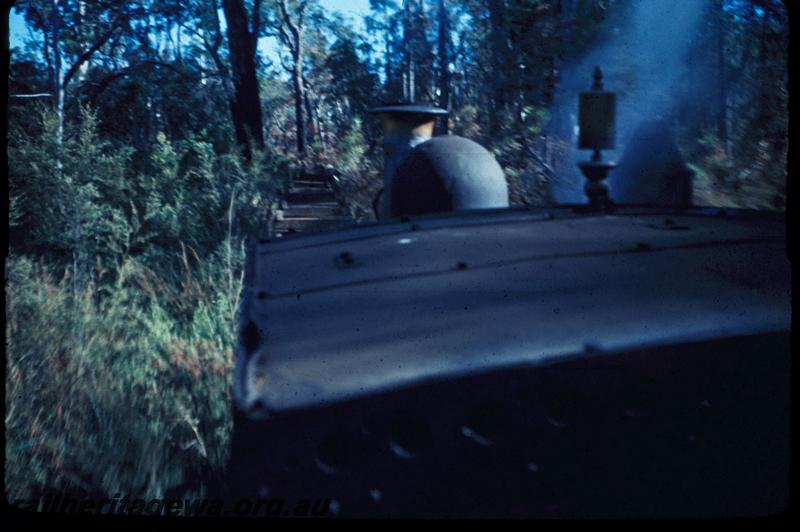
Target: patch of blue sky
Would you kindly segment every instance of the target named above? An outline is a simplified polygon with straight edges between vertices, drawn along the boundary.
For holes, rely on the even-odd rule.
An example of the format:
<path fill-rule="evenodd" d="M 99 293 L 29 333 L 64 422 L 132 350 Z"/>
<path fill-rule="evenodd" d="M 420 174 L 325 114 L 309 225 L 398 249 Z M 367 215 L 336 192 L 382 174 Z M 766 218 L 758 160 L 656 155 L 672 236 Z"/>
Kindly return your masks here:
<path fill-rule="evenodd" d="M 329 13 L 338 12 L 349 22 L 357 33 L 365 32 L 364 17 L 370 13 L 369 0 L 320 0 L 321 6 Z M 9 15 L 9 31 L 10 47 L 22 48 L 27 38 L 36 36 L 27 25 L 23 16 L 12 9 Z M 279 66 L 278 57 L 279 46 L 276 38 L 266 37 L 259 40 L 258 48 L 260 53 L 275 64 Z M 222 12 L 220 9 L 220 21 L 224 28 L 225 20 Z"/>
<path fill-rule="evenodd" d="M 9 44 L 10 48 L 22 48 L 25 42 L 28 38 L 33 36 L 27 25 L 23 16 L 12 9 L 9 14 Z"/>
<path fill-rule="evenodd" d="M 321 7 L 328 13 L 338 12 L 357 34 L 365 35 L 366 30 L 364 19 L 370 12 L 369 0 L 320 0 Z M 23 49 L 27 40 L 41 41 L 41 35 L 28 26 L 23 16 L 12 9 L 9 15 L 9 43 L 11 48 Z M 281 67 L 279 55 L 281 51 L 281 47 L 276 37 L 261 37 L 258 43 L 258 52 L 266 63 L 272 65 L 273 74 L 281 78 L 289 77 Z M 220 8 L 219 16 L 222 30 L 225 31 L 225 19 L 224 14 Z M 184 31 L 181 35 L 182 43 L 191 38 Z M 177 38 L 177 33 L 174 29 L 172 39 Z M 37 42 L 37 50 L 41 45 Z M 152 43 L 158 48 L 158 43 Z"/>

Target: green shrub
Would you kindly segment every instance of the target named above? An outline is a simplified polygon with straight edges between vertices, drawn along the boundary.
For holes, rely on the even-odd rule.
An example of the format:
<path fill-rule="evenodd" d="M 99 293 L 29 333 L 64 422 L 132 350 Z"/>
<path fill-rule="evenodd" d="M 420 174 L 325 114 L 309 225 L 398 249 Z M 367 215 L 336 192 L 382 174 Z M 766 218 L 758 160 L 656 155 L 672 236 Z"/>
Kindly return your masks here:
<path fill-rule="evenodd" d="M 765 210 L 781 210 L 785 209 L 786 187 L 786 150 L 783 143 L 762 139 L 752 143 L 753 147 L 745 153 L 734 150 L 732 154 L 726 155 L 722 142 L 715 136 L 707 133 L 699 138 L 684 142 L 690 147 L 686 149 L 689 167 L 694 171 L 693 186 L 694 204 Z"/>
<path fill-rule="evenodd" d="M 367 148 L 367 143 L 364 137 L 362 123 L 357 118 L 346 131 L 344 135 L 335 147 L 334 152 L 330 157 L 330 164 L 335 166 L 338 173 L 337 193 L 343 201 L 351 217 L 357 220 L 370 220 L 374 218 L 372 203 L 383 186 L 382 170 L 383 166 L 383 155 L 381 147 L 370 157 Z"/>
<path fill-rule="evenodd" d="M 9 499 L 34 497 L 46 491 L 61 490 L 112 497 L 117 493 L 143 497 L 157 497 L 176 492 L 200 494 L 205 488 L 202 480 L 219 473 L 226 462 L 230 427 L 229 384 L 233 344 L 232 324 L 227 318 L 236 302 L 225 299 L 211 273 L 187 271 L 183 287 L 171 289 L 135 260 L 123 264 L 108 298 L 99 298 L 93 283 L 76 293 L 71 287 L 68 274 L 58 281 L 45 266 L 19 256 L 7 259 L 6 313 L 7 359 L 6 390 L 6 488 Z M 193 291 L 196 301 L 188 323 L 180 324 L 162 305 L 162 299 L 178 298 Z"/>

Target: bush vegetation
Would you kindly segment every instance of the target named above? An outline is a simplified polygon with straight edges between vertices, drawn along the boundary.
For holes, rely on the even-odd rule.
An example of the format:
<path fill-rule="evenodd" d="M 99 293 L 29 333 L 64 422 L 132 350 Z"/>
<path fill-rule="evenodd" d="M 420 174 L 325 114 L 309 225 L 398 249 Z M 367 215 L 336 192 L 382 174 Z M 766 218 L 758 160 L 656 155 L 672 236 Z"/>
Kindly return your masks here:
<path fill-rule="evenodd" d="M 242 284 L 244 235 L 259 233 L 276 205 L 286 161 L 261 152 L 247 163 L 234 154 L 218 154 L 201 138 L 173 144 L 160 135 L 150 153 L 138 154 L 100 141 L 95 114 L 87 108 L 60 145 L 56 142 L 54 113 L 41 108 L 37 123 L 13 130 L 9 141 L 12 246 L 6 261 L 6 486 L 9 499 L 27 498 L 55 490 L 109 497 L 119 493 L 146 498 L 204 493 L 225 467 L 230 426 L 229 390 L 237 308 Z"/>

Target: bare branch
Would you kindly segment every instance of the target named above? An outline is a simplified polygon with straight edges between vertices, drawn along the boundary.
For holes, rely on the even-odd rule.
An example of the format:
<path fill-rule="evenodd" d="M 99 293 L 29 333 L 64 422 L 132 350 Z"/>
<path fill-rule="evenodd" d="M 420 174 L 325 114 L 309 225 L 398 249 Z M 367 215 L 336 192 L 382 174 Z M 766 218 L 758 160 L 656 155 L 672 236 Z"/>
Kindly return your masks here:
<path fill-rule="evenodd" d="M 298 10 L 298 25 L 302 34 L 304 24 L 304 19 L 305 11 L 307 3 L 307 0 L 302 0 L 299 5 Z"/>
<path fill-rule="evenodd" d="M 288 73 L 290 73 L 290 74 L 294 72 L 293 68 L 286 64 L 282 55 L 278 55 L 281 67 Z"/>
<path fill-rule="evenodd" d="M 285 31 L 285 27 L 283 24 L 279 24 L 278 27 L 280 34 L 280 39 L 285 45 L 289 47 L 291 53 L 294 54 L 295 48 L 295 44 L 294 42 Z"/>
<path fill-rule="evenodd" d="M 9 98 L 27 99 L 34 98 L 47 97 L 51 97 L 54 95 L 51 93 L 38 93 L 34 94 L 19 94 L 9 95 Z"/>
<path fill-rule="evenodd" d="M 64 91 L 72 78 L 78 71 L 82 64 L 89 60 L 94 53 L 98 50 L 111 38 L 118 27 L 121 27 L 123 15 L 118 15 L 107 32 L 102 35 L 92 46 L 83 53 L 69 69 L 64 77 L 62 85 Z"/>
<path fill-rule="evenodd" d="M 288 9 L 288 5 L 287 0 L 280 0 L 279 5 L 281 12 L 283 18 L 285 23 L 295 40 L 295 41 L 299 43 L 300 33 L 298 27 L 294 24 L 289 15 Z"/>
<path fill-rule="evenodd" d="M 214 37 L 213 50 L 217 50 L 221 44 L 223 39 L 220 24 L 218 11 L 219 9 L 217 0 L 212 0 L 211 6 L 212 8 L 213 16 L 212 18 L 214 26 Z"/>
<path fill-rule="evenodd" d="M 217 20 L 217 32 L 213 43 L 209 42 L 203 34 L 191 27 L 182 24 L 181 26 L 188 31 L 201 39 L 204 48 L 210 56 L 216 67 L 217 71 L 215 72 L 199 67 L 203 73 L 217 75 L 223 78 L 228 78 L 228 70 L 219 54 L 219 48 L 222 42 Z M 217 5 L 215 1 L 213 5 Z M 217 16 L 215 13 L 215 19 Z"/>
<path fill-rule="evenodd" d="M 174 71 L 182 78 L 184 82 L 196 82 L 196 79 L 177 68 L 171 64 L 156 60 L 139 60 L 121 69 L 111 73 L 99 82 L 89 82 L 95 88 L 91 97 L 93 101 L 103 92 L 107 89 L 110 84 L 117 79 L 125 77 L 132 73 L 140 67 L 145 65 L 156 66 L 162 66 Z"/>
<path fill-rule="evenodd" d="M 212 48 L 212 44 L 208 42 L 208 41 L 203 34 L 191 27 L 183 23 L 179 23 L 179 26 L 187 31 L 192 34 L 201 39 L 204 47 L 208 50 Z"/>

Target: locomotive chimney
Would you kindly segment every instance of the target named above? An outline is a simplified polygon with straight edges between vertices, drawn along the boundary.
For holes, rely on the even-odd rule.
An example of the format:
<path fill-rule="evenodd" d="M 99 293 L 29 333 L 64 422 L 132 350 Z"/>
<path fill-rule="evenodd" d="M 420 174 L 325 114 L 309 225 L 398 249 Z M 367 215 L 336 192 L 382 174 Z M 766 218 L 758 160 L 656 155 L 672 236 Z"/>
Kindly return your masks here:
<path fill-rule="evenodd" d="M 448 114 L 446 110 L 428 104 L 414 103 L 390 103 L 370 110 L 369 113 L 378 114 L 382 123 L 384 135 L 384 169 L 383 190 L 377 210 L 378 219 L 385 219 L 391 216 L 391 207 L 390 202 L 392 181 L 395 173 L 400 164 L 414 147 L 432 138 L 436 116 Z"/>

